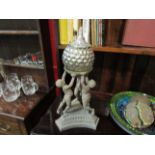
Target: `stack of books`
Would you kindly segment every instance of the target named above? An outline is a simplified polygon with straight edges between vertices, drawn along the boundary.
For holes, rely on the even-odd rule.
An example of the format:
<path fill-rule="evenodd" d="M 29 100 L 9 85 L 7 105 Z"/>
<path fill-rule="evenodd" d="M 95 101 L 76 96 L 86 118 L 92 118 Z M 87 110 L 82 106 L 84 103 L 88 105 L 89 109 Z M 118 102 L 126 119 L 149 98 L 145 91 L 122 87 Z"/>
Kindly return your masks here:
<path fill-rule="evenodd" d="M 103 46 L 104 42 L 104 29 L 105 25 L 104 24 L 104 20 L 100 19 L 59 19 L 59 43 L 63 45 L 65 45 L 69 43 L 74 40 L 74 37 L 76 37 L 79 29 L 82 25 L 83 29 L 83 35 L 85 39 L 88 43 L 92 44 L 92 46 Z"/>

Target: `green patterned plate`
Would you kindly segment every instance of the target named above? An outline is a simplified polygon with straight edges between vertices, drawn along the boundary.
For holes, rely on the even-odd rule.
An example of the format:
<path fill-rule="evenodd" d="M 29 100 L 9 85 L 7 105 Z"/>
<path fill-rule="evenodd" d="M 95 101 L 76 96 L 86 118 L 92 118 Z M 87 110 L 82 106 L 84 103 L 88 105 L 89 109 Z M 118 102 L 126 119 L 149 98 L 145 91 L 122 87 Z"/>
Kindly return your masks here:
<path fill-rule="evenodd" d="M 140 94 L 143 95 L 145 94 L 143 93 L 130 91 L 125 91 L 127 92 L 122 92 L 118 93 L 112 97 L 112 98 L 109 103 L 109 106 L 110 114 L 114 121 L 124 130 L 128 133 L 131 134 L 141 134 L 154 135 L 155 133 L 155 123 L 153 123 L 150 127 L 143 129 L 137 129 L 132 127 L 126 120 L 124 116 L 124 109 L 126 105 L 127 105 L 129 101 L 132 96 Z M 146 94 L 144 95 L 147 95 L 149 99 L 150 103 L 147 104 L 155 104 L 155 97 Z"/>

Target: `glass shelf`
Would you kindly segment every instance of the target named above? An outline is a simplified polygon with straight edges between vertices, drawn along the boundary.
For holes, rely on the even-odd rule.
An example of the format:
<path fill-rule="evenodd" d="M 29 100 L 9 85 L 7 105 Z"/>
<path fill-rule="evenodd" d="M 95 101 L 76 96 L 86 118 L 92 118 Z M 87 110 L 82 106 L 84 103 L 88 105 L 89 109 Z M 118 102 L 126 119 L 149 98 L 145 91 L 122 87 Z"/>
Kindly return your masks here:
<path fill-rule="evenodd" d="M 24 68 L 37 69 L 44 69 L 44 67 L 42 66 L 34 65 L 30 65 L 16 64 L 11 63 L 3 62 L 5 63 L 1 63 L 5 66 L 15 67 Z"/>

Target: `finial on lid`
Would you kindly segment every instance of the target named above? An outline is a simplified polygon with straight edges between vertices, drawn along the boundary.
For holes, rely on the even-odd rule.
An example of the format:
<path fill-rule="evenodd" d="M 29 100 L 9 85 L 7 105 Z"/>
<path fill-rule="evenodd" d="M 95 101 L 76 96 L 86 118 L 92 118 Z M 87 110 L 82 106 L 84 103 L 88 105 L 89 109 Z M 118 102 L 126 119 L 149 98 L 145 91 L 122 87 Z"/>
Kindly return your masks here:
<path fill-rule="evenodd" d="M 74 39 L 75 40 L 68 45 L 70 45 L 74 47 L 80 48 L 84 48 L 92 46 L 91 45 L 85 41 L 85 39 L 83 35 L 83 28 L 81 27 L 80 26 L 77 37 Z"/>
<path fill-rule="evenodd" d="M 80 27 L 78 33 L 78 37 L 80 37 L 84 38 L 83 35 L 83 29 L 84 28 Z"/>

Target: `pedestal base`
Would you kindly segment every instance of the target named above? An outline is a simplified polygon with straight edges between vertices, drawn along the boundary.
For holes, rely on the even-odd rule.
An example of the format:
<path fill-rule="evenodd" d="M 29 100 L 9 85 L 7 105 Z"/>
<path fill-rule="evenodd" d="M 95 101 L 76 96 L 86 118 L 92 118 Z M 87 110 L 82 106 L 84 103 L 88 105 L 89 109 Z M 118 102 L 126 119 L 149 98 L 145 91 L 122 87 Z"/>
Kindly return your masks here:
<path fill-rule="evenodd" d="M 86 110 L 85 110 L 82 108 L 72 111 L 71 109 L 70 112 L 65 113 L 56 120 L 55 122 L 60 132 L 61 131 L 62 131 L 73 128 L 89 128 L 95 130 L 96 130 L 99 120 L 100 119 L 96 116 L 91 114 Z"/>

